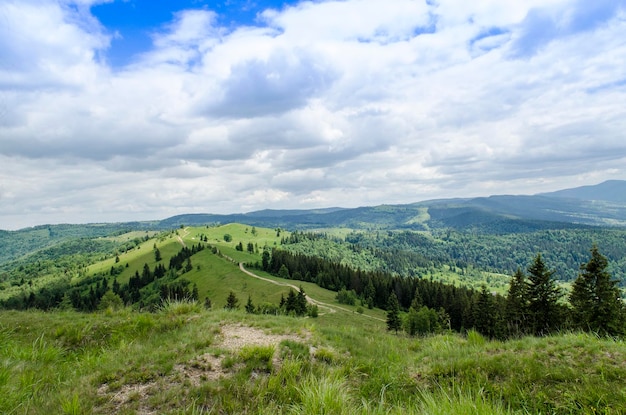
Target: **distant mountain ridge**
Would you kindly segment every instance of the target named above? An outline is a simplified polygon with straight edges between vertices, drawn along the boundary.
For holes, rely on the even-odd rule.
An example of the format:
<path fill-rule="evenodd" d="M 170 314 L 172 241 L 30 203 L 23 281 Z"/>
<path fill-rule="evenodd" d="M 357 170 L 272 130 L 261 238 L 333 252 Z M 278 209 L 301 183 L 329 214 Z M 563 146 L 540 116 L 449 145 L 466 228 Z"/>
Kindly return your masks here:
<path fill-rule="evenodd" d="M 594 186 L 587 186 L 534 195 L 501 195 L 464 199 L 439 199 L 403 205 L 384 205 L 354 208 L 335 208 L 304 210 L 265 210 L 229 215 L 201 214 L 178 215 L 161 221 L 160 225 L 166 227 L 215 223 L 240 222 L 263 227 L 305 228 L 341 227 L 379 229 L 406 229 L 423 230 L 448 227 L 459 228 L 478 228 L 496 230 L 523 231 L 559 227 L 584 226 L 626 226 L 626 181 L 611 180 Z"/>
<path fill-rule="evenodd" d="M 561 190 L 553 192 L 540 194 L 540 195 L 549 197 L 570 198 L 585 200 L 598 200 L 619 203 L 626 203 L 626 181 L 620 180 L 609 180 L 596 185 L 584 186 Z"/>

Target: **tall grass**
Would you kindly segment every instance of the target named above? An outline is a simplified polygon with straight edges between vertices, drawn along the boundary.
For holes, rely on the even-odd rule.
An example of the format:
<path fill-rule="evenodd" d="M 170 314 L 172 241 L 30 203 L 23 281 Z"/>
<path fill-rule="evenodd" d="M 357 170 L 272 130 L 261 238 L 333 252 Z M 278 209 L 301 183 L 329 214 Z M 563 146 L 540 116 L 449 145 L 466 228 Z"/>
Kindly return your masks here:
<path fill-rule="evenodd" d="M 358 316 L 351 318 L 308 319 L 250 315 L 243 312 L 207 311 L 193 302 L 166 302 L 160 312 L 147 314 L 126 310 L 110 313 L 83 314 L 71 312 L 0 312 L 0 414 L 92 414 L 150 412 L 164 414 L 248 413 L 305 414 L 584 414 L 591 413 L 618 414 L 626 405 L 626 346 L 621 342 L 578 333 L 565 333 L 541 339 L 527 337 L 506 342 L 490 341 L 474 332 L 465 336 L 446 334 L 420 338 L 393 335 Z M 251 325 L 269 332 L 299 334 L 301 338 L 270 345 L 251 344 L 235 350 L 225 349 L 220 342 L 229 326 Z"/>

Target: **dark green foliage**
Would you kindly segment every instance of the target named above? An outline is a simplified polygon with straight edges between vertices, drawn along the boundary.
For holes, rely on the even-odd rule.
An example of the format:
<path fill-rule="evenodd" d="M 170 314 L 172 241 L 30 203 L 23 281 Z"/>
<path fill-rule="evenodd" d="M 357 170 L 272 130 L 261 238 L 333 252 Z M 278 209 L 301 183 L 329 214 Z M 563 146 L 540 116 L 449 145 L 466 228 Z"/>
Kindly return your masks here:
<path fill-rule="evenodd" d="M 286 314 L 291 314 L 297 316 L 303 316 L 307 314 L 307 303 L 306 296 L 301 286 L 297 294 L 294 290 L 290 290 L 290 291 L 286 299 L 281 298 L 281 303 L 280 307 L 283 308 Z"/>
<path fill-rule="evenodd" d="M 521 335 L 529 331 L 528 299 L 526 278 L 521 269 L 518 269 L 511 279 L 505 305 L 505 312 L 504 314 L 508 332 L 512 335 Z"/>
<path fill-rule="evenodd" d="M 255 307 L 250 296 L 248 296 L 248 298 L 247 302 L 245 306 L 245 311 L 250 314 L 256 313 L 255 312 Z"/>
<path fill-rule="evenodd" d="M 386 309 L 388 300 L 392 290 L 396 293 L 401 309 L 408 309 L 413 301 L 415 291 L 419 292 L 424 305 L 435 310 L 443 308 L 449 317 L 450 328 L 459 331 L 463 328 L 470 328 L 472 323 L 470 308 L 474 291 L 463 287 L 457 287 L 425 279 L 399 276 L 381 272 L 365 272 L 319 258 L 288 252 L 281 249 L 273 249 L 268 271 L 283 277 L 300 274 L 305 281 L 317 283 L 321 287 L 337 291 L 344 289 L 349 291 L 354 290 L 356 296 L 369 306 Z"/>
<path fill-rule="evenodd" d="M 224 241 L 227 242 L 231 242 L 232 240 L 232 236 L 229 234 L 225 234 L 223 237 Z"/>
<path fill-rule="evenodd" d="M 402 327 L 402 322 L 400 316 L 400 308 L 396 294 L 392 292 L 388 300 L 386 322 L 388 331 L 395 331 L 396 335 Z"/>
<path fill-rule="evenodd" d="M 440 318 L 437 312 L 425 306 L 422 306 L 417 308 L 411 307 L 408 312 L 405 324 L 405 329 L 408 334 L 412 336 L 419 335 L 424 335 L 438 332 L 442 329 Z M 388 330 L 389 328 L 389 319 L 388 321 Z"/>
<path fill-rule="evenodd" d="M 279 277 L 287 279 L 290 278 L 289 271 L 286 265 L 283 264 L 279 269 L 277 273 L 277 274 Z"/>
<path fill-rule="evenodd" d="M 607 271 L 608 261 L 598 250 L 595 244 L 591 250 L 591 257 L 589 261 L 581 266 L 581 272 L 573 285 L 569 299 L 572 307 L 573 324 L 578 328 L 584 330 L 612 336 L 624 334 L 624 310 L 616 280 L 612 280 L 611 275 Z"/>
<path fill-rule="evenodd" d="M 532 332 L 536 335 L 544 335 L 553 331 L 559 327 L 562 317 L 562 311 L 558 304 L 559 300 L 562 295 L 553 278 L 554 271 L 548 270 L 540 254 L 537 254 L 533 262 L 528 269 L 529 275 L 527 286 L 528 306 L 529 314 L 532 324 Z"/>
<path fill-rule="evenodd" d="M 154 249 L 155 261 L 158 262 L 162 260 L 161 254 L 159 249 L 155 247 Z"/>
<path fill-rule="evenodd" d="M 239 308 L 239 301 L 236 295 L 233 291 L 230 291 L 229 295 L 228 295 L 226 304 L 224 308 L 228 310 L 235 310 Z"/>
<path fill-rule="evenodd" d="M 38 226 L 14 231 L 0 231 L 0 265 L 29 254 L 35 256 L 37 260 L 54 259 L 64 255 L 73 255 L 79 253 L 110 251 L 117 245 L 113 242 L 96 238 L 120 234 L 131 230 L 148 229 L 152 228 L 149 224 L 131 223 L 127 224 L 102 224 L 72 225 L 67 224 Z"/>
<path fill-rule="evenodd" d="M 355 305 L 356 303 L 357 298 L 356 293 L 352 290 L 340 289 L 336 296 L 336 300 L 341 304 L 351 305 Z"/>
<path fill-rule="evenodd" d="M 492 338 L 496 337 L 497 332 L 498 318 L 499 313 L 496 307 L 494 296 L 488 291 L 486 286 L 483 285 L 480 292 L 475 298 L 475 302 L 473 310 L 474 324 L 474 329 L 484 335 Z"/>
<path fill-rule="evenodd" d="M 423 274 L 431 267 L 439 268 L 449 266 L 459 269 L 462 274 L 475 269 L 512 275 L 519 268 L 525 268 L 529 258 L 542 251 L 544 259 L 552 265 L 561 280 L 572 281 L 576 278 L 579 265 L 586 259 L 588 248 L 594 241 L 602 246 L 610 247 L 606 253 L 610 269 L 618 280 L 626 280 L 626 230 L 613 228 L 565 227 L 561 224 L 548 224 L 555 229 L 547 229 L 543 227 L 520 230 L 503 228 L 490 231 L 483 228 L 473 228 L 463 231 L 452 229 L 432 229 L 429 234 L 409 231 L 367 232 L 361 231 L 348 234 L 343 241 L 335 239 L 324 240 L 323 234 L 300 234 L 284 239 L 286 249 L 295 253 L 317 256 L 367 271 L 382 271 L 407 276 Z"/>
<path fill-rule="evenodd" d="M 268 250 L 264 250 L 262 254 L 262 270 L 266 271 L 269 269 L 270 259 L 270 253 Z"/>

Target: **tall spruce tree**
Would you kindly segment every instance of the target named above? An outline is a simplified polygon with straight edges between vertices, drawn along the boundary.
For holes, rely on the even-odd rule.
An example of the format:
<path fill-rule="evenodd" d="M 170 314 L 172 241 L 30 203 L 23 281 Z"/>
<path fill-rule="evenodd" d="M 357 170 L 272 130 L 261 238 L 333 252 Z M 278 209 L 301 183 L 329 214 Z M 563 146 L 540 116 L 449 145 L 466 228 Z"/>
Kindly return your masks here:
<path fill-rule="evenodd" d="M 227 301 L 225 307 L 225 309 L 231 310 L 235 310 L 239 308 L 239 301 L 236 295 L 233 291 L 230 291 L 229 296 L 228 294 Z"/>
<path fill-rule="evenodd" d="M 540 254 L 537 255 L 528 270 L 529 274 L 529 280 L 527 284 L 528 308 L 532 324 L 533 332 L 536 335 L 545 335 L 558 328 L 562 317 L 560 308 L 558 302 L 562 295 L 553 278 L 554 271 L 548 270 Z"/>
<path fill-rule="evenodd" d="M 505 317 L 508 327 L 509 335 L 520 335 L 529 332 L 528 305 L 527 285 L 525 279 L 527 278 L 519 267 L 511 279 L 505 305 Z"/>
<path fill-rule="evenodd" d="M 572 316 L 575 327 L 583 330 L 595 332 L 604 335 L 620 335 L 624 333 L 624 312 L 619 290 L 617 286 L 618 280 L 611 280 L 611 274 L 607 271 L 608 259 L 598 252 L 598 248 L 594 245 L 591 250 L 591 257 L 589 262 L 581 265 L 581 272 L 575 281 L 569 298 L 572 309 Z"/>
<path fill-rule="evenodd" d="M 388 300 L 387 311 L 387 329 L 390 331 L 396 331 L 396 335 L 399 329 L 400 330 L 402 326 L 402 322 L 400 316 L 400 308 L 397 296 L 396 296 L 395 292 L 392 292 Z"/>
<path fill-rule="evenodd" d="M 479 333 L 492 338 L 496 336 L 496 309 L 493 295 L 488 290 L 486 286 L 482 285 L 481 290 L 476 299 L 474 306 L 474 327 Z"/>

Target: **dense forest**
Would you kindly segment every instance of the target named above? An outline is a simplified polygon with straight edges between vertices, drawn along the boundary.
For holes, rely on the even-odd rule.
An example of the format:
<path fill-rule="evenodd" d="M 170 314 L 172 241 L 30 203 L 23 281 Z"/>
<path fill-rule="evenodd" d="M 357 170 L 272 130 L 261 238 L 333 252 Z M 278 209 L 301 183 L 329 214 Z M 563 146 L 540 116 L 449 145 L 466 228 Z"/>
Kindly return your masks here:
<path fill-rule="evenodd" d="M 572 281 L 577 277 L 580 265 L 588 256 L 589 246 L 598 245 L 608 260 L 608 269 L 622 284 L 626 284 L 626 230 L 619 228 L 569 228 L 565 229 L 547 229 L 529 232 L 507 233 L 495 233 L 477 230 L 472 232 L 450 229 L 427 232 L 403 231 L 354 231 L 342 238 L 328 237 L 324 234 L 296 233 L 284 239 L 284 248 L 295 253 L 306 253 L 365 270 L 378 270 L 403 276 L 424 276 L 427 268 L 445 265 L 458 268 L 461 273 L 475 269 L 511 275 L 519 268 L 526 268 L 537 253 L 541 253 L 555 271 L 555 277 L 561 281 Z"/>
<path fill-rule="evenodd" d="M 553 270 L 549 269 L 541 254 L 537 255 L 525 273 L 519 268 L 512 277 L 507 295 L 502 296 L 489 292 L 484 285 L 480 291 L 415 277 L 403 277 L 383 272 L 365 271 L 320 258 L 274 248 L 270 256 L 265 254 L 259 267 L 280 277 L 313 282 L 324 288 L 339 292 L 337 298 L 340 302 L 358 299 L 363 306 L 380 308 L 388 310 L 388 328 L 397 331 L 403 327 L 409 334 L 432 332 L 448 329 L 459 331 L 475 330 L 490 337 L 501 338 L 531 334 L 543 335 L 562 330 L 575 328 L 613 336 L 622 335 L 626 328 L 624 320 L 626 315 L 617 282 L 608 271 L 608 260 L 593 246 L 589 260 L 579 265 L 580 272 L 574 283 L 572 292 L 567 296 L 557 285 Z M 399 316 L 401 310 L 408 313 L 403 323 Z"/>

